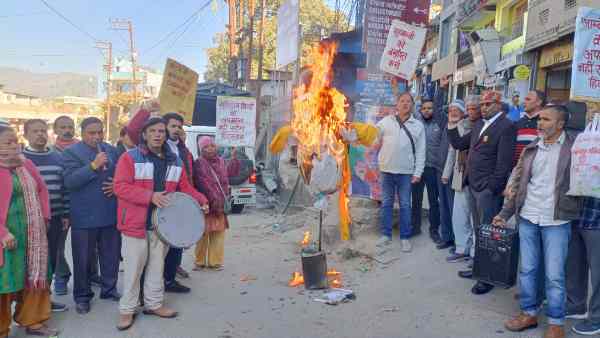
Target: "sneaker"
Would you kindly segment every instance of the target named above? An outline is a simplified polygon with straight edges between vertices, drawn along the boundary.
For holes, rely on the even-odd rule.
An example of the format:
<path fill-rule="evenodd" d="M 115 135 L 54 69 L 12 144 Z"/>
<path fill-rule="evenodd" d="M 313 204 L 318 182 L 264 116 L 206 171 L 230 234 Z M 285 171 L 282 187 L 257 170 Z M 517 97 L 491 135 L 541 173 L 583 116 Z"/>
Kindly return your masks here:
<path fill-rule="evenodd" d="M 402 239 L 401 242 L 401 250 L 404 252 L 411 252 L 412 250 L 412 245 L 410 241 L 406 239 Z"/>
<path fill-rule="evenodd" d="M 583 335 L 595 335 L 600 333 L 600 323 L 594 323 L 588 320 L 586 320 L 579 323 L 575 324 L 572 328 L 573 331 L 578 334 Z"/>
<path fill-rule="evenodd" d="M 392 241 L 390 237 L 384 236 L 382 236 L 377 240 L 376 245 L 378 247 L 384 247 L 390 245 Z"/>
<path fill-rule="evenodd" d="M 450 263 L 454 263 L 461 262 L 468 260 L 470 258 L 469 255 L 464 254 L 454 253 L 446 258 L 446 261 Z"/>
<path fill-rule="evenodd" d="M 188 293 L 192 290 L 191 289 L 179 283 L 179 282 L 175 280 L 169 283 L 165 283 L 165 292 L 172 293 L 179 293 L 183 294 L 184 293 Z"/>
<path fill-rule="evenodd" d="M 588 318 L 588 314 L 587 312 L 583 313 L 569 313 L 568 311 L 565 317 L 565 318 L 570 319 L 581 320 L 586 319 Z"/>
<path fill-rule="evenodd" d="M 68 310 L 68 307 L 64 304 L 59 303 L 51 301 L 51 311 L 54 312 L 64 312 Z"/>

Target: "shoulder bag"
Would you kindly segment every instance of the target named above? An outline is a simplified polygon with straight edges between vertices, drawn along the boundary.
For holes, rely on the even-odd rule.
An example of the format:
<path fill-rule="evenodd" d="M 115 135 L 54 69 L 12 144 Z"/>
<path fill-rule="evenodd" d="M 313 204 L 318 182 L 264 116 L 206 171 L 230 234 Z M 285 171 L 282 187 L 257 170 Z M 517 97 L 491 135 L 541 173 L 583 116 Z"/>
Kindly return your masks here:
<path fill-rule="evenodd" d="M 223 195 L 224 197 L 224 204 L 223 208 L 225 216 L 226 215 L 228 215 L 232 213 L 232 203 L 233 205 L 232 197 L 227 195 L 222 187 L 222 186 L 218 177 L 218 176 L 211 166 L 209 164 L 209 168 L 218 185 L 219 189 Z"/>

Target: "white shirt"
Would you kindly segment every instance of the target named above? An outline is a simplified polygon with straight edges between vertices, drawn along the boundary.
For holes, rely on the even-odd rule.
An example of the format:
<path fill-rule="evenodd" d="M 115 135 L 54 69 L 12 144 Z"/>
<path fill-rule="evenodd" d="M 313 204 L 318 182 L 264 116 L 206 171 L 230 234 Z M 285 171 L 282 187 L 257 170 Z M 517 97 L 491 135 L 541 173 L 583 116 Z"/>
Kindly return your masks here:
<path fill-rule="evenodd" d="M 415 157 L 413 154 L 411 143 L 405 131 L 401 129 L 396 119 L 395 115 L 388 115 L 380 121 L 376 125 L 379 130 L 379 135 L 382 145 L 378 157 L 380 171 L 393 174 L 409 174 L 415 176 L 421 177 L 424 169 L 426 149 L 426 138 L 423 124 L 412 116 L 408 120 L 403 123 L 410 132 L 413 138 L 415 145 Z"/>
<path fill-rule="evenodd" d="M 484 123 L 484 125 L 481 130 L 480 133 L 479 137 L 481 137 L 481 136 L 488 127 L 492 124 L 504 113 L 501 112 L 497 112 L 496 115 L 489 119 L 483 119 Z"/>
<path fill-rule="evenodd" d="M 173 141 L 172 140 L 168 138 L 167 140 L 167 144 L 168 144 L 172 152 L 179 157 L 179 150 L 178 148 L 179 140 Z"/>
<path fill-rule="evenodd" d="M 542 139 L 537 143 L 538 150 L 532 164 L 531 177 L 527 187 L 527 195 L 523 206 L 520 213 L 521 217 L 526 219 L 535 224 L 543 226 L 561 225 L 568 222 L 568 221 L 554 219 L 554 213 L 556 202 L 555 189 L 556 185 L 557 167 L 560 155 L 560 151 L 565 139 L 565 133 L 563 132 L 555 144 L 545 144 Z"/>

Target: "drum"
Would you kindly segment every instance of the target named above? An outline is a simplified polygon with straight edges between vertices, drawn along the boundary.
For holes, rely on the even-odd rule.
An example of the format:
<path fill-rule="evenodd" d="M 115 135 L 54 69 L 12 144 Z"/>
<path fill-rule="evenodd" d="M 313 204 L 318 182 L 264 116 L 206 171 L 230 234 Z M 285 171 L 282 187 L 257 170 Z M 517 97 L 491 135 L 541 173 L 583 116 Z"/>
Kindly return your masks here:
<path fill-rule="evenodd" d="M 152 222 L 160 239 L 171 247 L 180 248 L 189 248 L 202 238 L 205 228 L 205 220 L 204 213 L 197 201 L 187 194 L 179 192 L 171 193 L 171 200 L 169 205 L 164 208 L 158 208 L 154 210 L 153 215 Z"/>

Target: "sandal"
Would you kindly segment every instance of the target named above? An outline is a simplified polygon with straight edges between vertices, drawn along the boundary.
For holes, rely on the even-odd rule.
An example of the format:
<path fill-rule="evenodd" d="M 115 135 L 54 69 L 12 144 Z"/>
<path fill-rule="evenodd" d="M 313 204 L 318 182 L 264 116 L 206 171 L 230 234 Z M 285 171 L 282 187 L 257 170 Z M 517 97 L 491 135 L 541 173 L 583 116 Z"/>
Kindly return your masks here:
<path fill-rule="evenodd" d="M 26 331 L 27 335 L 51 337 L 59 335 L 59 331 L 55 329 L 53 329 L 44 324 L 39 324 L 41 325 L 37 328 L 26 327 Z"/>
<path fill-rule="evenodd" d="M 209 266 L 209 270 L 210 269 L 214 271 L 222 271 L 224 270 L 224 266 L 222 265 L 215 265 L 213 266 Z"/>
<path fill-rule="evenodd" d="M 195 265 L 193 269 L 191 270 L 196 271 L 201 271 L 207 268 L 207 266 L 205 265 Z"/>

